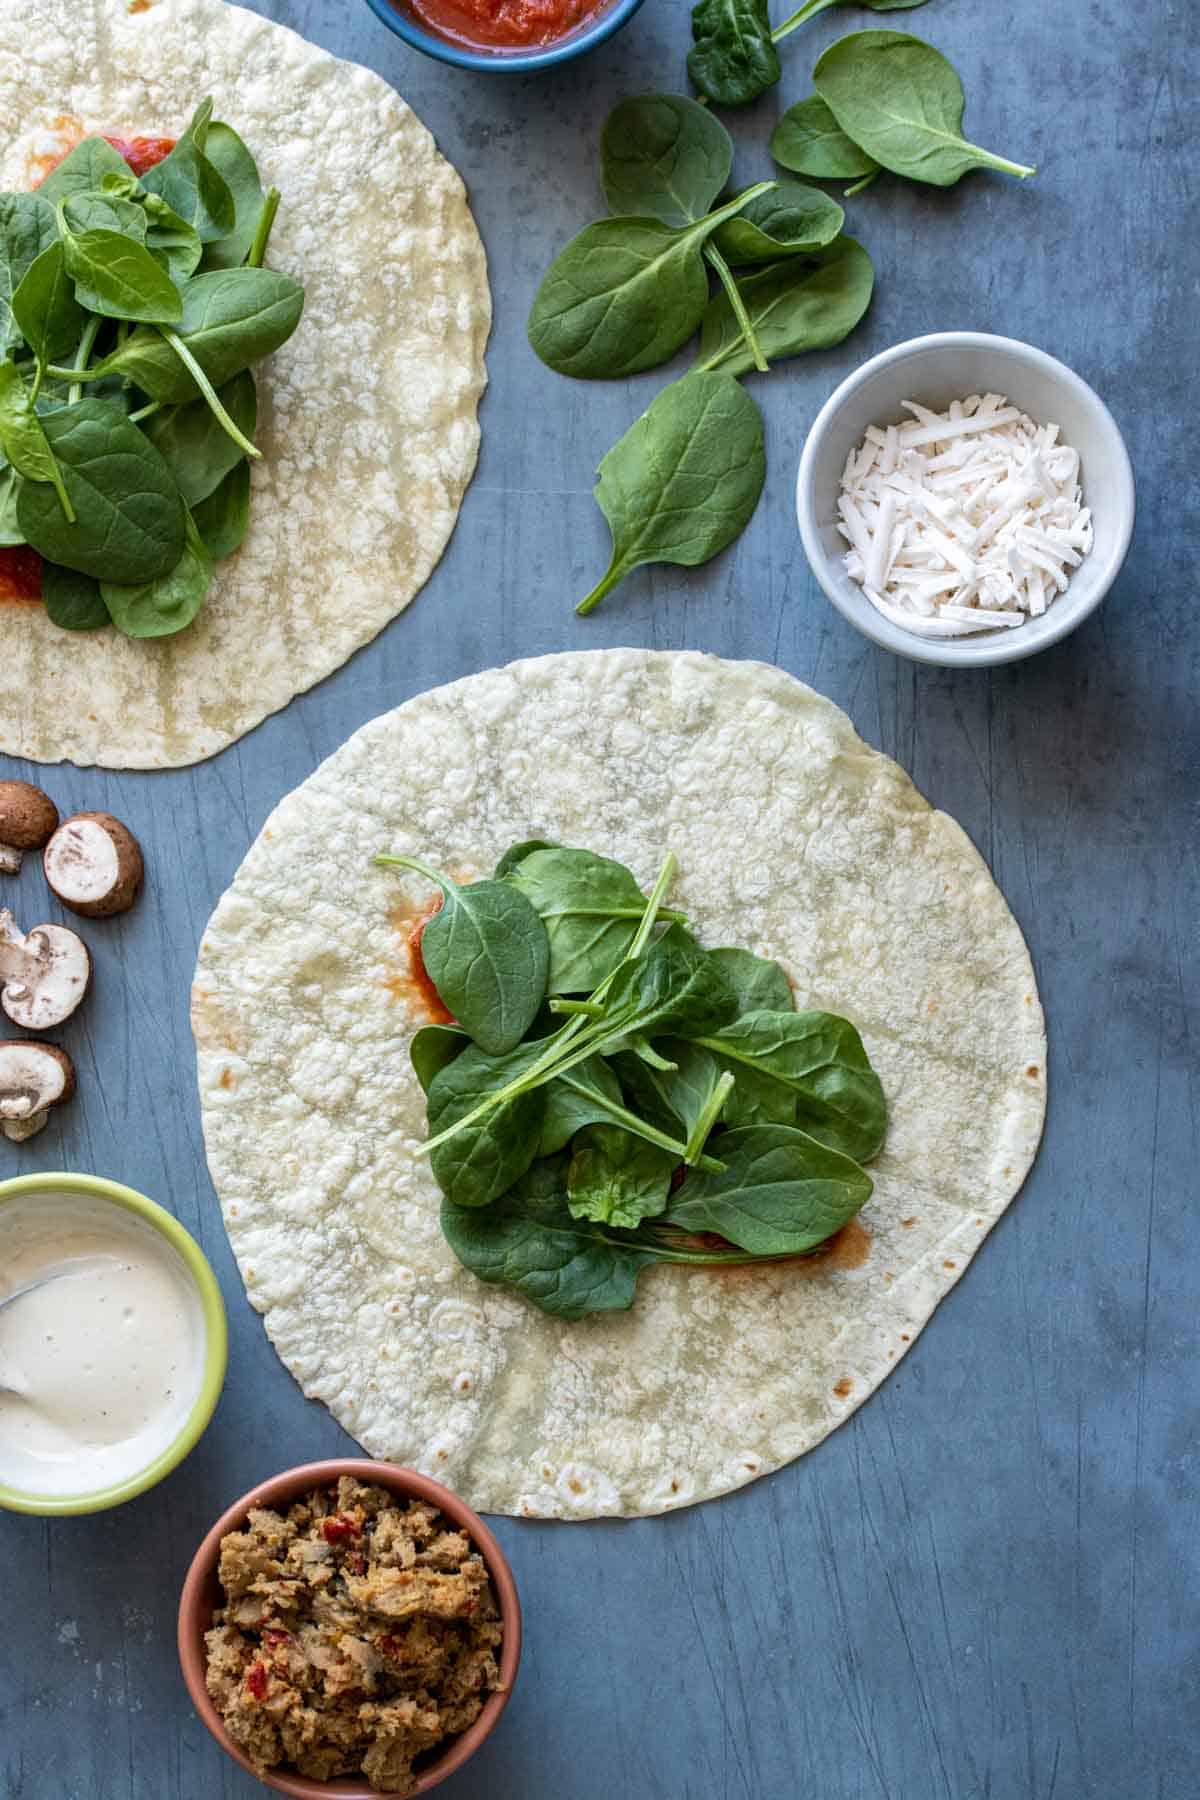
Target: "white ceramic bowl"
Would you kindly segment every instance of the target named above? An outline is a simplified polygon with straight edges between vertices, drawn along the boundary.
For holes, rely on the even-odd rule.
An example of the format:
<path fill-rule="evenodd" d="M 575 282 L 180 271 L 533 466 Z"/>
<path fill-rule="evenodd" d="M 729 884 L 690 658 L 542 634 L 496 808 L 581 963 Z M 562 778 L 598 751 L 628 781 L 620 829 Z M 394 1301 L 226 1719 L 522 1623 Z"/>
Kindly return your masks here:
<path fill-rule="evenodd" d="M 1114 418 L 1094 390 L 1064 364 L 1026 343 L 979 332 L 938 333 L 904 342 L 868 361 L 840 385 L 814 420 L 800 460 L 796 507 L 805 553 L 823 589 L 838 610 L 868 638 L 899 655 L 927 663 L 977 667 L 1016 661 L 1064 638 L 1101 603 L 1122 567 L 1131 540 L 1135 511 L 1134 479 L 1129 457 Z M 940 411 L 957 398 L 984 392 L 999 392 L 1039 423 L 1057 422 L 1064 441 L 1079 451 L 1085 503 L 1093 510 L 1094 548 L 1073 573 L 1068 587 L 1038 619 L 958 639 L 924 639 L 885 619 L 846 572 L 841 559 L 847 547 L 837 530 L 837 502 L 845 459 L 873 423 L 882 425 L 903 419 L 902 402 L 910 399 Z"/>

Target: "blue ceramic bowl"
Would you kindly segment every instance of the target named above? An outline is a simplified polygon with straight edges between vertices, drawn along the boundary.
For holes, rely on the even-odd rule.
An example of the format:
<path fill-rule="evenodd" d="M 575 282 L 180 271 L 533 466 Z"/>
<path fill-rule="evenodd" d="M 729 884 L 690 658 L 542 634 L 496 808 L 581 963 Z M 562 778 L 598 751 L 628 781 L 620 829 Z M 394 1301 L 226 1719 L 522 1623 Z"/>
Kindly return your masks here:
<path fill-rule="evenodd" d="M 423 26 L 412 14 L 404 10 L 404 0 L 366 0 L 371 10 L 396 35 L 425 55 L 461 68 L 511 74 L 546 69 L 577 57 L 608 39 L 628 21 L 642 4 L 642 0 L 614 0 L 562 38 L 549 45 L 527 50 L 476 50 L 445 39 Z"/>

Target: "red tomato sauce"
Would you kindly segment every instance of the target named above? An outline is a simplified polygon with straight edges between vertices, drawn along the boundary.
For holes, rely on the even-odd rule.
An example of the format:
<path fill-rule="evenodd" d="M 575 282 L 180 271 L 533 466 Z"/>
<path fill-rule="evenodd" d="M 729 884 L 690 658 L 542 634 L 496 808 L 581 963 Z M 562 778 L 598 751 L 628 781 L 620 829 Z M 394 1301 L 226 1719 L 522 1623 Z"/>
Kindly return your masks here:
<path fill-rule="evenodd" d="M 408 7 L 419 22 L 438 35 L 468 47 L 491 50 L 540 48 L 558 41 L 603 8 L 606 0 L 408 0 Z"/>
<path fill-rule="evenodd" d="M 449 1024 L 454 1022 L 453 1016 L 443 1003 L 436 987 L 426 969 L 421 948 L 421 943 L 426 926 L 441 908 L 443 897 L 439 894 L 427 913 L 416 922 L 410 933 L 408 941 L 412 984 L 423 1005 L 430 1023 Z"/>
<path fill-rule="evenodd" d="M 135 136 L 129 139 L 105 134 L 105 139 L 126 161 L 135 175 L 141 176 L 164 159 L 174 149 L 177 139 L 167 136 Z"/>

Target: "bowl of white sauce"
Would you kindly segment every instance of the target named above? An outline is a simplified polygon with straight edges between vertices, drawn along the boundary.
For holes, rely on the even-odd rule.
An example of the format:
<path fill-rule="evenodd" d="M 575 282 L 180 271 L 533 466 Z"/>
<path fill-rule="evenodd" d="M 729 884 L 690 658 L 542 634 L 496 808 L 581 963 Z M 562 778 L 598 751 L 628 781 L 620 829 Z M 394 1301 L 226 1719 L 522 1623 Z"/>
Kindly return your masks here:
<path fill-rule="evenodd" d="M 1130 545 L 1135 515 L 1134 478 L 1120 430 L 1101 398 L 1077 373 L 1033 345 L 984 333 L 950 331 L 903 342 L 868 361 L 843 382 L 822 408 L 808 434 L 797 475 L 797 513 L 803 547 L 817 579 L 834 606 L 869 639 L 898 654 L 928 663 L 979 667 L 1019 660 L 1064 638 L 1099 606 L 1118 576 Z"/>
<path fill-rule="evenodd" d="M 51 1173 L 0 1181 L 0 1508 L 41 1515 L 84 1514 L 120 1504 L 156 1484 L 190 1452 L 209 1422 L 223 1383 L 228 1355 L 224 1305 L 211 1267 L 190 1234 L 161 1206 L 122 1184 L 87 1175 Z"/>

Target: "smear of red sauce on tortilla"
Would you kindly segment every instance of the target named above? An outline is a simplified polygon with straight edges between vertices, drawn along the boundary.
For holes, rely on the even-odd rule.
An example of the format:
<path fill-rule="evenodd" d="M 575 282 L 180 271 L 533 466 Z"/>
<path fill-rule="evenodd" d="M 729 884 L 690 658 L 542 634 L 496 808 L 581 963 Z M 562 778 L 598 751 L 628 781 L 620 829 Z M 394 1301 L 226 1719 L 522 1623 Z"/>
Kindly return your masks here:
<path fill-rule="evenodd" d="M 603 8 L 604 0 L 408 0 L 407 8 L 419 22 L 439 36 L 467 46 L 487 50 L 524 49 L 544 46 L 559 40 Z"/>
<path fill-rule="evenodd" d="M 405 940 L 408 966 L 406 972 L 389 977 L 384 984 L 393 997 L 404 1002 L 428 1024 L 449 1024 L 454 1022 L 454 1016 L 445 1006 L 425 967 L 421 949 L 423 933 L 429 921 L 441 908 L 443 897 L 439 894 L 416 915 L 399 906 L 390 914 L 392 926 Z"/>
<path fill-rule="evenodd" d="M 42 597 L 41 574 L 42 560 L 36 551 L 23 545 L 0 547 L 0 602 L 39 602 Z M 174 147 L 177 139 L 165 136 L 138 136 L 127 138 L 106 135 L 106 140 L 126 161 L 134 174 L 140 176 L 165 158 Z M 80 139 L 76 135 L 57 155 L 37 159 L 38 177 L 33 185 L 36 189 L 61 162 Z M 56 129 L 74 133 L 78 128 L 63 117 L 56 122 Z"/>

